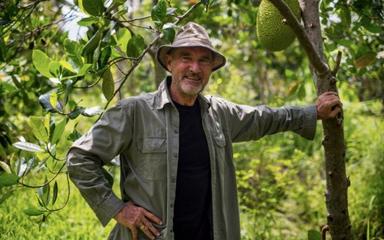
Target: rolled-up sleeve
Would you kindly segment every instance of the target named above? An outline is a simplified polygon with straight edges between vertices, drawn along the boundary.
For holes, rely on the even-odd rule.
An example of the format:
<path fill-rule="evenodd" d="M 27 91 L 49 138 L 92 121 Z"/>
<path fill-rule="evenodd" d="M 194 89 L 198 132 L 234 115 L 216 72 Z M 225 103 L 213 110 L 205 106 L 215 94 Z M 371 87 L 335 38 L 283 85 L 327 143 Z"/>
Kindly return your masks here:
<path fill-rule="evenodd" d="M 112 186 L 111 177 L 102 166 L 108 163 L 128 146 L 131 140 L 132 136 L 130 116 L 130 109 L 125 105 L 118 104 L 117 106 L 107 110 L 100 120 L 92 127 L 90 131 L 77 140 L 72 146 L 67 154 L 68 172 L 71 180 L 77 187 L 82 195 L 93 210 L 100 221 L 104 226 L 113 218 L 124 205 L 124 202 L 115 195 L 112 190 Z"/>
<path fill-rule="evenodd" d="M 313 105 L 305 107 L 293 107 L 287 106 L 279 108 L 271 108 L 263 105 L 254 107 L 236 104 L 223 100 L 219 100 L 219 110 L 224 117 L 225 124 L 233 142 L 256 140 L 264 136 L 284 131 L 292 131 L 310 140 L 314 138 L 316 130 L 316 122 L 317 116 L 316 107 Z"/>

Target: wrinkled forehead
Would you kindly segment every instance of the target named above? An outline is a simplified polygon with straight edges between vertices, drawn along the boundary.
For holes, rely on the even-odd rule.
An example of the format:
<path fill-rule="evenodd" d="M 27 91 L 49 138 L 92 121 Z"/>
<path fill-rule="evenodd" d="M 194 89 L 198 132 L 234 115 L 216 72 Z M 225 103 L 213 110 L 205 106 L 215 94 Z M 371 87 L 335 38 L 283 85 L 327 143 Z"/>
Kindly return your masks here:
<path fill-rule="evenodd" d="M 198 46 L 194 47 L 183 47 L 171 48 L 168 52 L 167 54 L 170 55 L 174 56 L 178 55 L 187 56 L 193 56 L 195 55 L 201 57 L 207 57 L 212 59 L 214 58 L 214 54 L 210 49 L 203 47 Z"/>

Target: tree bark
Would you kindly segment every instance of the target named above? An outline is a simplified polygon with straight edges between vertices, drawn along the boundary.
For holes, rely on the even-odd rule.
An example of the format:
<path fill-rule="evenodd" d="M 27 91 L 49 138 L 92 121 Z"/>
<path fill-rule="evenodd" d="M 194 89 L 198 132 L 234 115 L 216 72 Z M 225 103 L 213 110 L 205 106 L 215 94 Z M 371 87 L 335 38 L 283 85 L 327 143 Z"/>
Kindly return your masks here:
<path fill-rule="evenodd" d="M 329 229 L 332 240 L 349 240 L 353 238 L 351 226 L 349 218 L 347 190 L 350 184 L 350 182 L 346 175 L 345 158 L 345 146 L 343 125 L 342 121 L 343 117 L 341 113 L 336 119 L 322 120 L 324 136 L 323 144 L 325 155 L 326 186 L 325 199 L 328 213 L 327 220 L 328 227 L 322 229 Z M 279 10 L 286 19 L 288 24 L 290 25 L 297 36 L 311 63 L 311 67 L 314 73 L 316 79 L 318 96 L 326 91 L 333 91 L 337 92 L 335 73 L 332 72 L 324 58 L 322 37 L 319 16 L 319 0 L 299 0 L 302 9 L 304 22 L 304 28 L 301 26 L 285 3 L 281 0 L 270 0 Z"/>

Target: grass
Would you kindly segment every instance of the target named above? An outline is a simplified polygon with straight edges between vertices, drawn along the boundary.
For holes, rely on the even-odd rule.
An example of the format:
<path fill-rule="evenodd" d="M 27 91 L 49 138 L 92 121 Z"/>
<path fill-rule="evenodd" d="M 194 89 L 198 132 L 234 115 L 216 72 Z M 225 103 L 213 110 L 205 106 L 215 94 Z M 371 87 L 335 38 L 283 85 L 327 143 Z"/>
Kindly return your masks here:
<path fill-rule="evenodd" d="M 24 188 L 17 188 L 13 195 L 0 205 L 0 233 L 0 239 L 16 239 L 20 240 L 29 239 L 39 240 L 56 239 L 72 239 L 76 240 L 97 239 L 106 239 L 114 224 L 114 219 L 104 228 L 101 225 L 85 201 L 81 196 L 78 190 L 71 184 L 71 194 L 68 204 L 64 209 L 49 216 L 46 222 L 39 224 L 41 217 L 30 217 L 25 214 L 23 210 L 33 205 L 37 205 L 36 190 Z M 64 176 L 60 176 L 58 179 L 60 189 L 59 198 L 55 206 L 58 207 L 65 201 L 66 195 L 66 180 Z"/>

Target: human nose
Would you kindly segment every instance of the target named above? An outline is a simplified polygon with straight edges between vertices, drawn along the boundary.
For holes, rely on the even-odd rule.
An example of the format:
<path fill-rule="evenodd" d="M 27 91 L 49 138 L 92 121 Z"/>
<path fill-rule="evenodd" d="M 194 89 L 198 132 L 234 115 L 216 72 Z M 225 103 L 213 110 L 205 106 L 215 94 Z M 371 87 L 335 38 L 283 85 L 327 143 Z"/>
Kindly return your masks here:
<path fill-rule="evenodd" d="M 190 65 L 189 67 L 192 72 L 197 73 L 201 72 L 201 69 L 198 61 L 192 61 L 191 60 Z"/>

